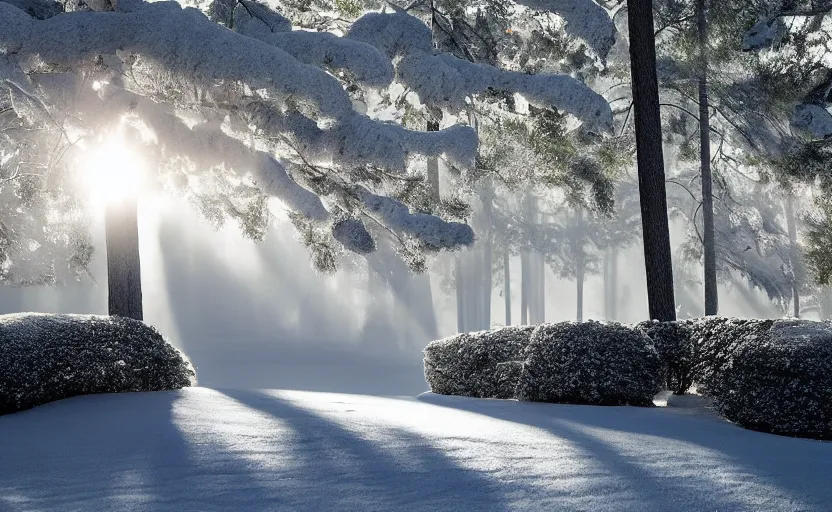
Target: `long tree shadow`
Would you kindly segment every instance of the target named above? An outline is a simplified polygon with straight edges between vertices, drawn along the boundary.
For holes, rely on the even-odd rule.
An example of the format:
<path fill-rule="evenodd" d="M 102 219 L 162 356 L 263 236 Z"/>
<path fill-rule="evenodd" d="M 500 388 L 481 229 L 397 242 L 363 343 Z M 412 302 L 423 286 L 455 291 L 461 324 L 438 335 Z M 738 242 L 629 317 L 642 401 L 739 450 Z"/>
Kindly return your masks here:
<path fill-rule="evenodd" d="M 683 510 L 678 503 L 697 504 L 687 510 L 808 510 L 827 511 L 832 500 L 832 489 L 827 480 L 832 471 L 832 443 L 783 437 L 748 431 L 714 416 L 694 415 L 681 411 L 665 408 L 602 407 L 529 403 L 506 400 L 487 400 L 426 394 L 419 397 L 419 401 L 470 412 L 542 429 L 575 442 L 583 449 L 619 472 L 638 475 L 647 482 L 646 486 L 661 486 L 670 500 L 681 500 L 675 505 L 656 510 Z M 760 491 L 772 501 L 754 506 L 755 497 L 746 494 Z M 782 509 L 788 502 L 794 505 Z"/>
<path fill-rule="evenodd" d="M 178 512 L 189 511 L 265 510 L 281 501 L 280 490 L 262 485 L 253 477 L 252 468 L 224 447 L 201 440 L 187 439 L 174 418 L 175 403 L 182 397 L 177 391 L 77 397 L 51 404 L 29 411 L 0 418 L 0 437 L 5 441 L 0 463 L 0 510 L 18 511 L 41 510 L 145 510 Z"/>
<path fill-rule="evenodd" d="M 252 409 L 263 412 L 288 425 L 298 435 L 291 443 L 298 452 L 295 457 L 300 465 L 294 472 L 295 478 L 315 483 L 313 493 L 293 497 L 301 510 L 459 511 L 505 511 L 511 509 L 504 494 L 487 475 L 461 467 L 426 440 L 403 429 L 389 428 L 387 433 L 392 441 L 388 443 L 363 438 L 338 424 L 294 405 L 289 401 L 254 391 L 222 390 L 225 395 Z"/>

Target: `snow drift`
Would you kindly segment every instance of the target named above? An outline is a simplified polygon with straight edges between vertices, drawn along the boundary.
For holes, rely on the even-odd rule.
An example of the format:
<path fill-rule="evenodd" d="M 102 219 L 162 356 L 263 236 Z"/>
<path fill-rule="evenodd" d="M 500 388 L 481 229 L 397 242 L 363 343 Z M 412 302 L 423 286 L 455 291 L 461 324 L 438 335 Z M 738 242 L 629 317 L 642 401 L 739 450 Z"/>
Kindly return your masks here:
<path fill-rule="evenodd" d="M 0 316 L 0 415 L 20 411 L 50 402 L 75 396 L 102 393 L 171 390 L 178 389 L 195 384 L 195 373 L 189 361 L 154 329 L 141 322 L 127 318 L 26 313 Z"/>

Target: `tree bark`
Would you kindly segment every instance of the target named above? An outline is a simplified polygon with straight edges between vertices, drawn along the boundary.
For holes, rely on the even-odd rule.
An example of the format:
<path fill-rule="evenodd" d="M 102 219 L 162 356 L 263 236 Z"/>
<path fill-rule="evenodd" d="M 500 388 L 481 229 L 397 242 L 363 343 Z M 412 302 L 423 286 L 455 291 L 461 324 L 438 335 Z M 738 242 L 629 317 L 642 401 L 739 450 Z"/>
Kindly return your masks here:
<path fill-rule="evenodd" d="M 647 287 L 650 319 L 667 321 L 676 319 L 673 285 L 673 274 L 668 219 L 657 75 L 652 0 L 628 0 L 628 18 L 630 41 L 631 73 L 634 108 L 634 120 L 636 135 L 637 159 Z"/>
<path fill-rule="evenodd" d="M 528 325 L 529 321 L 529 311 L 530 281 L 529 277 L 530 267 L 529 263 L 530 255 L 529 253 L 525 251 L 521 253 L 521 325 Z"/>
<path fill-rule="evenodd" d="M 493 280 L 492 278 L 493 240 L 492 219 L 493 197 L 493 189 L 489 178 L 484 185 L 483 196 L 483 225 L 484 233 L 482 261 L 482 288 L 481 292 L 482 302 L 481 306 L 482 310 L 482 329 L 489 329 L 491 326 L 491 305 Z"/>
<path fill-rule="evenodd" d="M 718 315 L 718 298 L 716 266 L 714 220 L 711 163 L 709 104 L 708 89 L 708 28 L 706 0 L 697 0 L 697 9 L 700 63 L 700 74 L 698 82 L 699 104 L 700 154 L 703 209 L 704 280 L 705 296 L 705 316 Z"/>
<path fill-rule="evenodd" d="M 504 251 L 503 261 L 504 273 L 504 291 L 505 313 L 505 325 L 509 327 L 512 323 L 511 292 L 510 263 L 510 254 L 506 243 L 506 247 Z"/>
<path fill-rule="evenodd" d="M 127 199 L 121 202 L 112 203 L 107 206 L 105 216 L 105 231 L 108 274 L 108 311 L 111 316 L 121 316 L 143 321 L 142 292 L 137 213 L 137 199 Z"/>
<path fill-rule="evenodd" d="M 586 266 L 582 241 L 579 239 L 574 242 L 574 253 L 576 265 L 576 284 L 577 292 L 576 303 L 577 305 L 576 318 L 578 322 L 583 322 L 584 284 Z M 583 216 L 582 210 L 576 210 L 576 216 L 579 227 L 581 227 Z M 582 229 L 579 233 L 583 234 Z"/>
<path fill-rule="evenodd" d="M 788 193 L 785 204 L 785 209 L 787 224 L 787 228 L 790 244 L 790 256 L 792 271 L 792 286 L 793 316 L 800 319 L 800 284 L 798 279 L 797 270 L 798 258 L 796 225 L 793 202 L 793 195 Z"/>
<path fill-rule="evenodd" d="M 458 333 L 468 332 L 465 329 L 465 315 L 464 286 L 463 269 L 460 255 L 456 255 L 454 258 L 454 265 L 455 287 L 456 296 L 457 318 Z"/>

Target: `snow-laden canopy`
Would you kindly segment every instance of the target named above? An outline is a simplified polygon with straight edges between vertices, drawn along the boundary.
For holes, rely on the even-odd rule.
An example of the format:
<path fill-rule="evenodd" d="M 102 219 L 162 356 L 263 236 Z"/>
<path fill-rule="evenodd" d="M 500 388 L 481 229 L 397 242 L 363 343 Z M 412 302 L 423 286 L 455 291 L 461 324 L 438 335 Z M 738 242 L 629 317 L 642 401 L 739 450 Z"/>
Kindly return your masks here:
<path fill-rule="evenodd" d="M 420 19 L 402 12 L 393 14 L 369 13 L 357 20 L 344 38 L 328 33 L 293 30 L 287 18 L 258 2 L 214 0 L 207 14 L 174 2 L 146 3 L 140 0 L 88 2 L 85 9 L 67 13 L 43 0 L 0 0 L 0 86 L 9 93 L 15 113 L 28 125 L 46 127 L 45 134 L 66 147 L 64 161 L 73 162 L 101 135 L 121 124 L 135 128 L 154 167 L 187 167 L 190 180 L 198 181 L 210 169 L 223 169 L 236 181 L 250 181 L 268 196 L 278 199 L 294 218 L 329 231 L 334 239 L 349 250 L 363 254 L 375 248 L 372 238 L 386 232 L 425 250 L 451 249 L 474 242 L 470 226 L 418 211 L 389 195 L 396 180 L 412 178 L 412 163 L 424 157 L 440 157 L 456 169 L 473 169 L 477 151 L 477 134 L 472 128 L 461 124 L 435 132 L 412 131 L 392 122 L 381 121 L 355 110 L 351 90 L 384 88 L 397 81 L 416 92 L 423 103 L 459 113 L 472 96 L 496 89 L 521 94 L 533 105 L 564 110 L 599 132 L 610 130 L 612 116 L 607 102 L 578 80 L 562 75 L 530 75 L 467 62 L 433 49 L 430 30 Z M 585 31 L 584 37 L 598 51 L 601 36 Z M 567 20 L 574 30 L 582 25 Z"/>

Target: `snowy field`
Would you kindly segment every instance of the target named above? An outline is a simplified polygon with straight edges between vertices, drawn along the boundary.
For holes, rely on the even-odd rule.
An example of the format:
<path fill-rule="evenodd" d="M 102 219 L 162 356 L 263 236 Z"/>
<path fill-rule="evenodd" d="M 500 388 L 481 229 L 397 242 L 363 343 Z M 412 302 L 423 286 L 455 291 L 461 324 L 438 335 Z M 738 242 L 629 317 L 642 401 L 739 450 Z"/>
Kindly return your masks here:
<path fill-rule="evenodd" d="M 294 391 L 236 391 L 193 387 L 183 391 L 78 397 L 0 418 L 0 511 L 290 511 L 504 511 L 515 510 L 568 511 L 832 511 L 832 443 L 786 438 L 745 431 L 693 407 L 641 409 L 554 405 L 423 395 L 415 399 Z"/>

